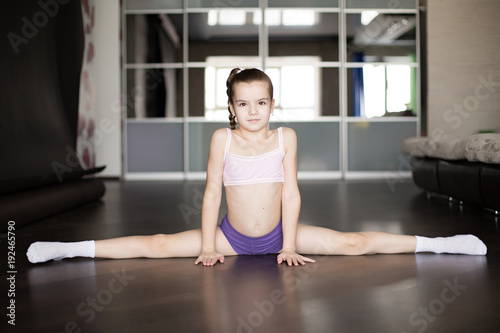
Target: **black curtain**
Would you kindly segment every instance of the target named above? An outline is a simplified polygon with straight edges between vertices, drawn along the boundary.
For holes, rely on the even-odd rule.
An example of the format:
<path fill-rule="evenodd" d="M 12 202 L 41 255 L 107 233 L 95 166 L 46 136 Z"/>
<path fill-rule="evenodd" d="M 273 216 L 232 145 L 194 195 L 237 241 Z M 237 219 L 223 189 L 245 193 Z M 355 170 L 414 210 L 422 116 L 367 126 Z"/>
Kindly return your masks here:
<path fill-rule="evenodd" d="M 79 88 L 84 46 L 84 34 L 80 1 L 49 1 L 17 0 L 0 2 L 0 197 L 0 221 L 16 221 L 16 229 L 20 226 L 98 199 L 104 195 L 105 189 L 102 180 L 96 178 L 88 179 L 82 176 L 104 169 L 83 170 L 76 154 L 76 145 L 79 108 Z M 0 228 L 4 231 L 7 227 L 6 222 Z"/>
<path fill-rule="evenodd" d="M 80 74 L 84 47 L 84 36 L 80 1 L 61 1 L 62 5 L 57 1 L 15 0 L 17 1 L 2 1 L 0 5 L 0 116 L 0 194 L 3 194 L 39 186 L 58 183 L 81 175 L 83 171 L 76 156 L 76 145 L 78 114 Z"/>

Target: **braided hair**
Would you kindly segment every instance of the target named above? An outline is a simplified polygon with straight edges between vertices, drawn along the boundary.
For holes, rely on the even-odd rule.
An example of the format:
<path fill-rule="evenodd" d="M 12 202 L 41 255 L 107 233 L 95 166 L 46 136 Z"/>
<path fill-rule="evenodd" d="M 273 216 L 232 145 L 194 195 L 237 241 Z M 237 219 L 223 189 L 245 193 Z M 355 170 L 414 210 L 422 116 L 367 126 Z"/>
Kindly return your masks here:
<path fill-rule="evenodd" d="M 236 118 L 231 112 L 229 104 L 233 104 L 234 91 L 234 87 L 236 83 L 242 82 L 249 83 L 255 81 L 263 81 L 268 83 L 269 89 L 269 93 L 271 100 L 273 97 L 273 87 L 272 83 L 270 79 L 264 72 L 260 70 L 255 68 L 251 69 L 247 69 L 233 68 L 226 82 L 227 89 L 229 118 L 230 124 L 232 130 L 236 129 Z"/>

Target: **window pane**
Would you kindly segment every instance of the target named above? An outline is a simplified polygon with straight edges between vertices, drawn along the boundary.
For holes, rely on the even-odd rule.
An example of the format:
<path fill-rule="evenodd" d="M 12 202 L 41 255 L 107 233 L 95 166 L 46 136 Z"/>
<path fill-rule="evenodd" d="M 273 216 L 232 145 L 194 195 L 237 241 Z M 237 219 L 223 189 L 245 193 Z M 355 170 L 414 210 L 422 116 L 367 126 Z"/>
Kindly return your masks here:
<path fill-rule="evenodd" d="M 127 117 L 139 119 L 146 118 L 170 118 L 183 116 L 183 82 L 182 69 L 165 68 L 154 68 L 144 69 L 141 68 L 137 69 L 127 69 L 127 89 L 124 103 L 126 103 L 127 111 Z"/>
<path fill-rule="evenodd" d="M 285 26 L 313 26 L 317 24 L 317 13 L 311 10 L 303 9 L 299 10 L 289 9 L 283 9 L 282 12 L 282 24 Z"/>
<path fill-rule="evenodd" d="M 229 119 L 225 122 L 207 123 L 189 123 L 189 171 L 196 172 L 202 172 L 206 171 L 208 160 L 209 151 L 211 138 L 214 131 L 220 128 L 229 127 Z"/>
<path fill-rule="evenodd" d="M 188 17 L 189 25 L 189 52 L 188 57 L 190 62 L 205 62 L 209 56 L 259 56 L 259 51 L 258 37 L 259 26 L 253 23 L 253 11 L 243 11 L 231 9 L 228 16 L 224 9 L 216 9 L 208 13 L 190 13 Z M 232 14 L 239 13 L 236 15 Z"/>
<path fill-rule="evenodd" d="M 216 11 L 212 11 L 214 12 L 218 12 L 218 22 L 216 22 L 220 25 L 244 25 L 246 22 L 246 13 L 244 10 L 230 9 L 223 9 Z"/>
<path fill-rule="evenodd" d="M 400 0 L 396 1 L 392 0 L 346 0 L 346 8 L 367 8 L 390 9 L 416 9 L 416 0 Z"/>
<path fill-rule="evenodd" d="M 325 8 L 334 7 L 338 7 L 338 0 L 268 0 L 268 6 L 271 7 L 304 7 L 302 8 L 308 7 Z"/>
<path fill-rule="evenodd" d="M 188 8 L 222 8 L 226 7 L 233 8 L 250 8 L 259 7 L 259 0 L 184 0 L 188 2 Z M 178 1 L 180 0 L 175 0 Z"/>
<path fill-rule="evenodd" d="M 167 1 L 161 0 L 150 0 L 146 1 L 142 0 L 126 0 L 126 9 L 131 10 L 159 9 L 183 9 L 183 0 L 171 0 Z"/>
<path fill-rule="evenodd" d="M 194 117 L 205 117 L 205 100 L 204 95 L 206 95 L 205 86 L 205 82 L 216 81 L 213 79 L 205 78 L 205 68 L 190 68 L 188 71 L 189 101 L 189 116 Z M 216 87 L 215 83 L 212 88 L 211 86 L 208 91 L 213 91 Z"/>
<path fill-rule="evenodd" d="M 363 67 L 357 68 L 349 68 L 347 72 L 348 76 L 348 116 L 363 117 L 367 118 L 391 116 L 415 116 L 417 111 L 416 108 L 416 69 L 407 65 L 364 65 Z"/>
<path fill-rule="evenodd" d="M 400 112 L 408 110 L 411 106 L 411 69 L 409 66 L 399 65 L 391 65 L 387 67 L 387 112 Z"/>
<path fill-rule="evenodd" d="M 281 106 L 284 108 L 313 108 L 315 105 L 315 93 L 317 89 L 315 68 L 310 66 L 283 66 L 281 69 L 281 95 L 282 93 Z M 299 83 L 297 79 L 301 79 Z"/>
<path fill-rule="evenodd" d="M 416 54 L 416 17 L 412 14 L 395 14 L 379 13 L 368 23 L 367 17 L 373 17 L 373 11 L 368 11 L 370 15 L 356 14 L 346 14 L 347 32 L 347 62 L 385 62 L 389 61 L 391 56 L 406 56 L 406 62 L 413 62 L 411 56 Z M 365 24 L 361 23 L 363 18 Z"/>
<path fill-rule="evenodd" d="M 269 77 L 271 80 L 273 84 L 273 97 L 275 100 L 275 107 L 279 107 L 280 105 L 279 104 L 282 98 L 281 95 L 281 72 L 279 68 L 266 68 L 265 72 Z"/>
<path fill-rule="evenodd" d="M 277 121 L 270 124 L 271 129 L 277 128 L 283 126 L 293 128 L 296 132 L 299 144 L 297 150 L 297 157 L 298 171 L 338 171 L 340 168 L 339 149 L 339 123 L 325 122 L 285 122 Z"/>
<path fill-rule="evenodd" d="M 151 123 L 127 122 L 127 172 L 183 172 L 183 123 Z"/>
<path fill-rule="evenodd" d="M 339 68 L 320 68 L 321 82 L 321 104 L 320 115 L 325 116 L 339 116 Z"/>
<path fill-rule="evenodd" d="M 290 15 L 289 24 L 293 23 L 292 20 L 295 11 L 288 15 L 286 11 L 282 11 L 282 24 L 273 26 L 269 26 L 269 57 L 284 56 L 315 56 L 320 57 L 321 61 L 339 61 L 338 26 L 338 13 L 321 13 L 309 11 L 308 13 L 309 17 L 307 21 L 297 21 L 292 25 L 285 25 L 285 19 Z M 305 18 L 305 13 L 294 18 L 301 20 Z"/>
<path fill-rule="evenodd" d="M 314 57 L 274 57 L 269 59 L 269 66 L 266 71 L 267 71 L 273 83 L 274 90 L 275 106 L 274 117 L 284 121 L 313 119 L 320 115 L 321 85 L 320 69 L 313 65 L 319 61 Z M 311 63 L 311 65 L 306 65 L 296 64 L 293 62 L 302 63 Z"/>
<path fill-rule="evenodd" d="M 183 18 L 182 14 L 160 14 L 156 15 L 126 15 L 127 25 L 127 64 L 156 63 L 182 63 L 183 59 L 183 49 L 182 45 L 183 37 Z"/>
<path fill-rule="evenodd" d="M 361 115 L 368 118 L 375 117 L 379 117 L 384 115 L 386 110 L 386 102 L 385 98 L 386 94 L 385 87 L 386 80 L 385 73 L 385 66 L 375 66 L 369 65 L 357 70 L 361 70 L 363 74 L 364 109 L 364 116 L 362 112 Z M 356 72 L 356 69 L 352 70 Z"/>
<path fill-rule="evenodd" d="M 416 136 L 416 122 L 356 122 L 348 124 L 348 171 L 391 171 L 398 170 L 401 164 L 401 142 L 410 137 Z"/>
<path fill-rule="evenodd" d="M 228 104 L 228 99 L 226 83 L 230 73 L 233 68 L 217 68 L 216 73 L 216 85 L 215 89 L 216 97 L 216 107 L 221 108 L 227 108 Z"/>

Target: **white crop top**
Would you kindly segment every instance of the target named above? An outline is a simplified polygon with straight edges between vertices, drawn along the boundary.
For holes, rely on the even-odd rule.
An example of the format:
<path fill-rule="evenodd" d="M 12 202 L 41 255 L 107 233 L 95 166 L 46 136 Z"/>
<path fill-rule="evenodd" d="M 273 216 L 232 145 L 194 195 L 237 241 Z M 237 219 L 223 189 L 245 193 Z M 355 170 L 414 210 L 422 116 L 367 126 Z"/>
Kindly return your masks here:
<path fill-rule="evenodd" d="M 283 144 L 282 127 L 278 128 L 279 146 L 271 151 L 260 155 L 252 156 L 245 156 L 234 154 L 229 152 L 231 141 L 231 130 L 227 129 L 228 133 L 227 138 L 224 156 L 224 161 L 223 180 L 224 186 L 241 185 L 245 185 L 261 183 L 284 182 L 284 178 L 283 159 L 285 155 Z"/>

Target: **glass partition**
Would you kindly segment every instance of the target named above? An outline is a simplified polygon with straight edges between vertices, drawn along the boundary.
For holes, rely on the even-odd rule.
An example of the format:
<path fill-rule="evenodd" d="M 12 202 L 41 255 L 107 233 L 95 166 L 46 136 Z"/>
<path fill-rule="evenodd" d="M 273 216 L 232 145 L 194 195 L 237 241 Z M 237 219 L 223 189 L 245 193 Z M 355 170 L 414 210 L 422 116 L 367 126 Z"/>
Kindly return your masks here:
<path fill-rule="evenodd" d="M 198 13 L 189 13 L 188 19 L 189 23 L 189 47 L 188 62 L 205 62 L 208 57 L 219 56 L 259 56 L 259 26 L 253 23 L 253 16 L 255 11 L 242 10 L 238 9 L 215 9 L 208 12 Z"/>
<path fill-rule="evenodd" d="M 212 85 L 211 83 L 205 84 L 207 80 L 205 76 L 205 68 L 191 68 L 188 70 L 189 106 L 189 117 L 205 117 L 206 108 L 206 104 L 205 100 L 207 95 L 207 91 L 209 86 L 216 88 L 221 85 Z M 227 108 L 227 97 L 226 99 L 226 110 Z M 211 118 L 214 119 L 221 119 L 217 118 Z"/>
<path fill-rule="evenodd" d="M 187 3 L 188 8 L 246 8 L 259 8 L 259 0 L 183 0 L 188 2 Z"/>
<path fill-rule="evenodd" d="M 183 63 L 183 14 L 168 14 L 158 13 L 160 14 L 141 15 L 143 14 L 126 15 L 127 22 L 126 27 L 127 31 L 126 36 L 127 40 L 126 47 L 127 64 L 148 64 L 171 63 Z"/>
<path fill-rule="evenodd" d="M 268 26 L 269 40 L 269 57 L 315 56 L 320 61 L 334 62 L 339 61 L 338 18 L 338 13 L 321 12 L 317 12 L 312 9 L 266 9 L 266 21 Z"/>
<path fill-rule="evenodd" d="M 281 7 L 285 8 L 286 7 L 319 8 L 338 8 L 338 0 L 268 0 L 268 7 Z"/>
<path fill-rule="evenodd" d="M 321 68 L 321 116 L 340 116 L 340 100 L 339 91 L 340 87 L 339 74 L 339 68 Z"/>
<path fill-rule="evenodd" d="M 401 149 L 401 144 L 405 139 L 416 136 L 416 122 L 353 122 L 348 124 L 348 171 L 391 171 L 396 170 L 400 167 L 402 154 Z"/>
<path fill-rule="evenodd" d="M 395 56 L 400 61 L 409 63 L 415 62 L 416 46 L 416 16 L 413 14 L 399 14 L 381 13 L 374 11 L 365 11 L 362 13 L 350 14 L 346 14 L 347 53 L 346 58 L 348 62 L 391 62 Z"/>
<path fill-rule="evenodd" d="M 298 168 L 307 177 L 348 177 L 350 172 L 356 174 L 394 170 L 398 167 L 401 142 L 407 137 L 416 136 L 419 125 L 418 94 L 419 50 L 418 41 L 419 11 L 417 1 L 411 0 L 312 0 L 125 0 L 122 17 L 124 61 L 122 71 L 123 103 L 126 107 L 126 173 L 172 174 L 165 177 L 199 177 L 206 169 L 210 139 L 214 130 L 229 126 L 227 104 L 226 81 L 232 68 L 261 68 L 270 76 L 274 86 L 275 110 L 271 118 L 270 129 L 285 126 L 295 129 L 299 137 Z"/>
<path fill-rule="evenodd" d="M 278 66 L 274 62 L 275 67 L 271 64 L 266 68 L 266 72 L 272 80 L 274 89 L 275 106 L 274 117 L 284 121 L 313 120 L 322 116 L 339 116 L 339 68 L 326 68 L 316 67 L 307 63 L 300 65 L 286 64 L 286 57 L 281 59 L 282 65 Z"/>
<path fill-rule="evenodd" d="M 376 65 L 367 65 L 357 68 L 350 68 L 347 70 L 348 116 L 353 117 L 371 118 L 384 117 L 414 117 L 417 113 L 417 81 L 416 68 L 412 66 L 404 64 L 392 64 L 382 65 L 378 64 Z"/>
<path fill-rule="evenodd" d="M 183 10 L 183 0 L 170 0 L 166 1 L 162 0 L 150 0 L 146 1 L 142 0 L 126 0 L 125 5 L 126 10 L 157 10 L 176 9 Z"/>
<path fill-rule="evenodd" d="M 225 122 L 213 122 L 203 123 L 193 122 L 189 124 L 189 171 L 196 172 L 205 172 L 207 167 L 210 144 L 211 138 L 214 131 L 221 128 L 229 128 L 229 121 Z"/>
<path fill-rule="evenodd" d="M 146 118 L 174 118 L 183 116 L 183 80 L 182 69 L 176 68 L 135 68 L 126 70 L 127 76 L 127 90 L 123 102 L 126 106 L 127 114 L 127 118 L 141 119 Z"/>
<path fill-rule="evenodd" d="M 127 172 L 183 172 L 183 124 L 181 123 L 127 122 Z"/>
<path fill-rule="evenodd" d="M 272 129 L 280 127 L 289 127 L 294 129 L 298 138 L 298 148 L 297 155 L 298 171 L 340 171 L 340 141 L 339 132 L 340 124 L 336 122 L 291 122 L 271 121 L 270 128 Z"/>
<path fill-rule="evenodd" d="M 392 0 L 346 0 L 346 8 L 357 8 L 366 9 L 370 8 L 383 9 L 393 9 L 391 10 L 400 9 L 416 9 L 417 2 L 414 0 L 396 0 L 398 1 Z"/>

